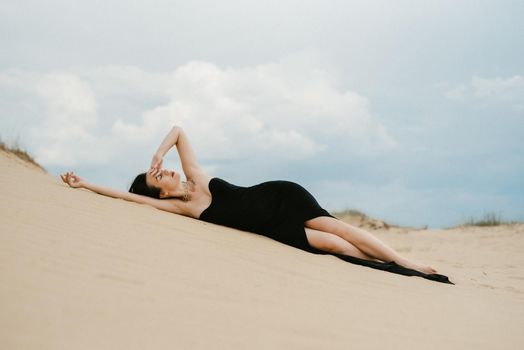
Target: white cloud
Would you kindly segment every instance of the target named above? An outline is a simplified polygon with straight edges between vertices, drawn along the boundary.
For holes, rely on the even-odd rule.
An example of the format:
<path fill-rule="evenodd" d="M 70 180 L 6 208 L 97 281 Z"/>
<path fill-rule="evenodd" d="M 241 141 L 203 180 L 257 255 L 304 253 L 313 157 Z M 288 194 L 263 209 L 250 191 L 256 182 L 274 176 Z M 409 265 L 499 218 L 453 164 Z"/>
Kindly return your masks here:
<path fill-rule="evenodd" d="M 169 73 L 148 72 L 133 66 L 107 66 L 83 71 L 30 74 L 1 75 L 0 84 L 21 87 L 32 86 L 33 98 L 46 106 L 44 116 L 35 116 L 33 148 L 38 161 L 46 165 L 73 165 L 79 163 L 106 163 L 117 157 L 124 157 L 132 150 L 152 152 L 172 125 L 181 125 L 187 130 L 201 159 L 215 165 L 222 160 L 239 160 L 256 156 L 269 157 L 275 160 L 304 159 L 335 147 L 337 152 L 352 154 L 387 151 L 395 147 L 396 143 L 383 126 L 370 113 L 367 99 L 355 92 L 339 89 L 326 72 L 309 66 L 302 61 L 289 59 L 281 62 L 259 65 L 237 69 L 220 67 L 209 62 L 190 62 Z M 142 102 L 145 96 L 156 102 L 152 106 L 141 104 L 136 117 L 123 117 L 124 113 L 107 114 L 107 110 L 124 109 L 129 98 Z M 127 94 L 127 100 L 118 99 Z M 111 100 L 116 96 L 117 103 Z"/>
<path fill-rule="evenodd" d="M 57 127 L 70 128 L 77 130 L 82 130 L 96 124 L 96 102 L 93 94 L 88 84 L 77 77 L 73 75 L 64 73 L 53 73 L 44 75 L 37 84 L 36 89 L 38 95 L 44 99 L 48 108 L 48 117 L 47 122 Z"/>
<path fill-rule="evenodd" d="M 320 71 L 287 63 L 274 63 L 240 69 L 224 68 L 205 62 L 189 62 L 172 73 L 169 91 L 171 98 L 170 102 L 145 113 L 142 124 L 130 124 L 120 119 L 115 125 L 115 133 L 122 137 L 150 139 L 163 132 L 170 126 L 175 124 L 182 125 L 187 129 L 200 152 L 208 158 L 233 159 L 247 157 L 253 154 L 270 154 L 274 157 L 291 158 L 304 158 L 325 150 L 331 142 L 343 141 L 353 153 L 390 150 L 396 143 L 379 122 L 373 119 L 369 112 L 367 99 L 353 92 L 337 90 L 331 80 Z"/>
<path fill-rule="evenodd" d="M 506 99 L 511 98 L 517 98 L 524 99 L 524 79 L 520 74 L 506 79 L 501 78 L 487 79 L 476 77 L 472 77 L 471 86 L 473 90 L 473 96 L 482 98 L 485 97 L 489 98 L 490 97 Z"/>
<path fill-rule="evenodd" d="M 36 149 L 35 157 L 44 164 L 73 165 L 83 161 L 92 162 L 98 162 L 105 161 L 110 154 L 98 146 L 93 130 L 97 123 L 97 107 L 95 97 L 88 83 L 72 74 L 59 72 L 44 74 L 35 85 L 35 92 L 44 102 L 46 109 L 43 123 L 35 125 L 32 134 L 39 145 Z"/>
<path fill-rule="evenodd" d="M 445 85 L 446 90 L 442 93 L 448 98 L 454 100 L 478 99 L 491 102 L 495 102 L 514 103 L 516 108 L 524 102 L 524 77 L 520 75 L 516 75 L 508 78 L 500 78 L 500 77 L 489 79 L 476 76 L 472 77 L 469 83 L 451 87 Z"/>
<path fill-rule="evenodd" d="M 14 69 L 10 69 L 0 73 L 0 87 L 9 93 L 11 103 L 4 103 L 0 108 L 2 115 L 7 114 L 6 118 L 2 120 L 2 128 L 17 129 L 23 134 L 23 143 L 29 145 L 35 158 L 44 165 L 74 165 L 81 161 L 92 162 L 103 162 L 109 157 L 109 152 L 100 152 L 99 142 L 93 132 L 98 120 L 96 99 L 89 83 L 81 79 L 77 75 L 66 72 L 57 72 L 43 73 Z M 17 118 L 17 111 L 25 112 L 24 118 Z"/>

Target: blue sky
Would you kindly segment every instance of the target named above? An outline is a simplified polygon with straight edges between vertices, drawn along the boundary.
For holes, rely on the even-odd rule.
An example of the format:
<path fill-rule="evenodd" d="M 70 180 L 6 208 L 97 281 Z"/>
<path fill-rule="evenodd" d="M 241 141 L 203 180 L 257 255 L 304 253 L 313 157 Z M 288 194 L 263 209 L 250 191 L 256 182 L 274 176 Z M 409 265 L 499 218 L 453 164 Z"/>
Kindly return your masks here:
<path fill-rule="evenodd" d="M 446 227 L 494 211 L 509 220 L 524 220 L 524 59 L 524 2 L 520 1 L 201 1 L 96 1 L 79 3 L 52 1 L 0 2 L 0 136 L 8 141 L 17 139 L 53 174 L 73 168 L 90 181 L 125 189 L 137 172 L 146 168 L 153 151 L 173 123 L 184 127 L 193 141 L 199 158 L 210 174 L 246 186 L 270 179 L 289 179 L 303 184 L 329 211 L 353 207 L 396 224 Z M 174 153 L 168 156 L 168 165 L 178 167 Z"/>

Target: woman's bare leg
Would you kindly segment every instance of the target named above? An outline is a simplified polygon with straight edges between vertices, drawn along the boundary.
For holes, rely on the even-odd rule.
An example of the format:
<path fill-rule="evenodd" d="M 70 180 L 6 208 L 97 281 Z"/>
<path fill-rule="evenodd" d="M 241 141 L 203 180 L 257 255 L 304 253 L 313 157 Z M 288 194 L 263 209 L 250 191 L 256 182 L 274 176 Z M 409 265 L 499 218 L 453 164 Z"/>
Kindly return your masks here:
<path fill-rule="evenodd" d="M 332 233 L 342 238 L 350 243 L 364 253 L 374 258 L 387 262 L 393 261 L 402 266 L 426 273 L 436 273 L 436 270 L 429 266 L 416 263 L 409 260 L 401 256 L 391 248 L 370 233 L 357 227 L 353 226 L 331 217 L 317 217 L 306 222 L 305 227 L 324 232 Z"/>
<path fill-rule="evenodd" d="M 308 242 L 313 247 L 320 250 L 330 253 L 347 255 L 363 259 L 369 260 L 376 261 L 374 258 L 366 254 L 357 248 L 352 244 L 344 239 L 334 234 L 326 232 L 320 231 L 306 227 L 305 230 Z"/>

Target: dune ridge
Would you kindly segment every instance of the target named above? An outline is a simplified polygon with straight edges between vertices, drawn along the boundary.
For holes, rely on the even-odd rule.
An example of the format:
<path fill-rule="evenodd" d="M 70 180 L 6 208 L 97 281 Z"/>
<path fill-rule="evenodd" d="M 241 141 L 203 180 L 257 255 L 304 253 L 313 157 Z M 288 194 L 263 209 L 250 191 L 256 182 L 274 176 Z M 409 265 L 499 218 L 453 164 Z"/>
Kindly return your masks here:
<path fill-rule="evenodd" d="M 148 349 L 155 348 L 200 349 L 378 349 L 387 346 L 393 349 L 520 349 L 524 343 L 522 324 L 524 317 L 524 225 L 459 228 L 449 230 L 373 231 L 382 239 L 406 256 L 433 265 L 455 282 L 454 286 L 436 283 L 419 278 L 396 275 L 346 263 L 332 256 L 313 255 L 281 244 L 264 237 L 206 223 L 136 204 L 104 197 L 86 191 L 67 188 L 57 179 L 0 150 L 0 349 Z"/>

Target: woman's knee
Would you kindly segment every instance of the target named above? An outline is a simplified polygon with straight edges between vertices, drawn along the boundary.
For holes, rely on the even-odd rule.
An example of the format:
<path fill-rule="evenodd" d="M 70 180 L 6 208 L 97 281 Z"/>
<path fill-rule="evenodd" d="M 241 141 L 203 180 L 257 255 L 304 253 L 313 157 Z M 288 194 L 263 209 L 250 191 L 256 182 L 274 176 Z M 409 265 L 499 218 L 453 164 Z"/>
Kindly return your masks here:
<path fill-rule="evenodd" d="M 307 238 L 311 246 L 320 250 L 333 254 L 338 254 L 347 255 L 363 259 L 372 260 L 376 260 L 363 252 L 354 245 L 346 240 L 334 234 L 313 229 L 305 227 L 305 229 Z"/>
<path fill-rule="evenodd" d="M 341 254 L 347 254 L 351 250 L 350 243 L 335 235 L 327 232 L 324 232 L 308 228 L 306 228 L 306 232 L 307 238 L 309 242 L 313 247 L 330 253 Z"/>

